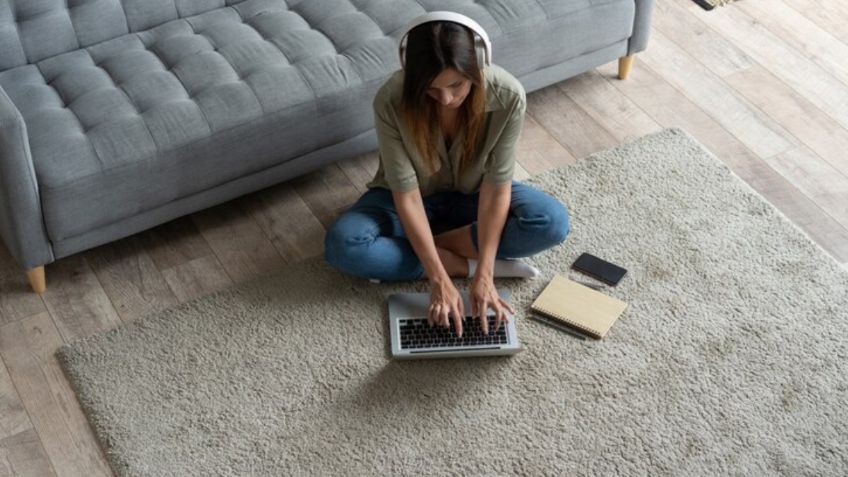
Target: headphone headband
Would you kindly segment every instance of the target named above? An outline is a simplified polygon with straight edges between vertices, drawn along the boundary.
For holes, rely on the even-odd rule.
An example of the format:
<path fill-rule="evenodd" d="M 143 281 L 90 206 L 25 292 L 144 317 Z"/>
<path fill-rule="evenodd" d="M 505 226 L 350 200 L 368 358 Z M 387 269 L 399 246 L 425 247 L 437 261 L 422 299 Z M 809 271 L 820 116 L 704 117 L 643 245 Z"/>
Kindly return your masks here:
<path fill-rule="evenodd" d="M 491 43 L 485 30 L 474 20 L 469 17 L 455 12 L 445 11 L 434 11 L 419 16 L 413 19 L 406 27 L 399 43 L 399 53 L 401 66 L 405 68 L 405 57 L 406 43 L 409 32 L 416 27 L 425 23 L 437 21 L 446 21 L 460 24 L 472 30 L 482 42 L 483 52 L 483 64 L 477 66 L 481 67 L 491 65 L 491 58 L 492 54 Z M 481 46 L 475 37 L 475 50 Z M 478 62 L 481 55 L 478 54 Z"/>

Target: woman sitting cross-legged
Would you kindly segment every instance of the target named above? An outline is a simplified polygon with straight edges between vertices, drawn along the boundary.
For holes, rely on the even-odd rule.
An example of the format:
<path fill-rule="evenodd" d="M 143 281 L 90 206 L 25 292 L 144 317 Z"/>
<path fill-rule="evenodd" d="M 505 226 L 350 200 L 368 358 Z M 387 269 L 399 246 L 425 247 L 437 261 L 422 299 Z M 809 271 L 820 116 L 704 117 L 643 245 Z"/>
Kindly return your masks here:
<path fill-rule="evenodd" d="M 493 277 L 535 277 L 539 271 L 516 258 L 531 256 L 563 242 L 569 230 L 569 218 L 564 206 L 550 195 L 512 179 L 517 146 L 526 108 L 526 93 L 518 80 L 499 66 L 485 63 L 490 50 L 481 51 L 478 26 L 465 16 L 463 21 L 427 21 L 409 29 L 401 55 L 403 67 L 385 82 L 372 102 L 379 147 L 379 168 L 366 193 L 331 225 L 325 238 L 325 257 L 328 263 L 342 272 L 365 278 L 388 281 L 428 279 L 431 287 L 429 323 L 448 327 L 452 318 L 459 336 L 465 311 L 462 300 L 450 277 L 474 277 L 469 291 L 472 316 L 484 316 L 490 307 L 495 313 L 496 330 L 513 308 L 497 295 Z M 488 333 L 488 322 L 482 319 L 483 332 Z M 435 226 L 444 230 L 434 235 Z"/>

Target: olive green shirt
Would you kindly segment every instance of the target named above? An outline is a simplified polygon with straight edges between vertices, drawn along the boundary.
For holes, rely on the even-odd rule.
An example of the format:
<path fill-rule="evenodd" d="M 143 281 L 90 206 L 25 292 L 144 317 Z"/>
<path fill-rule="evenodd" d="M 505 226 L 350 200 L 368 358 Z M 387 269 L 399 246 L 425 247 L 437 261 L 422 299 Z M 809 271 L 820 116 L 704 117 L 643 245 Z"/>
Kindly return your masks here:
<path fill-rule="evenodd" d="M 513 175 L 517 145 L 526 109 L 526 93 L 520 82 L 507 71 L 496 65 L 491 65 L 483 69 L 486 83 L 486 97 L 485 116 L 475 160 L 461 175 L 458 170 L 464 147 L 465 126 L 461 125 L 448 151 L 445 145 L 445 140 L 439 127 L 436 138 L 440 167 L 437 171 L 430 173 L 417 149 L 414 139 L 402 119 L 400 112 L 403 78 L 403 70 L 398 70 L 385 82 L 376 95 L 373 104 L 375 124 L 379 147 L 379 167 L 374 179 L 366 185 L 370 188 L 379 187 L 404 193 L 419 188 L 423 197 L 441 191 L 457 191 L 468 194 L 478 191 L 482 181 L 495 184 L 511 181 Z"/>

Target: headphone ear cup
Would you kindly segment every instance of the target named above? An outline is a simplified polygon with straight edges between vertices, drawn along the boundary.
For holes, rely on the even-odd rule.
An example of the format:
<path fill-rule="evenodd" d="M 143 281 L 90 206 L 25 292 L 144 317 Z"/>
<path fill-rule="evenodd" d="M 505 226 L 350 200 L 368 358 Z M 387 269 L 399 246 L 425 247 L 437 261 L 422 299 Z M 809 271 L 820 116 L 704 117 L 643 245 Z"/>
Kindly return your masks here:
<path fill-rule="evenodd" d="M 482 69 L 487 65 L 486 56 L 487 58 L 485 43 L 479 35 L 474 34 L 475 44 L 475 49 L 477 57 L 478 68 Z"/>
<path fill-rule="evenodd" d="M 406 34 L 401 40 L 399 44 L 399 59 L 401 67 L 401 70 L 405 68 L 406 41 Z"/>

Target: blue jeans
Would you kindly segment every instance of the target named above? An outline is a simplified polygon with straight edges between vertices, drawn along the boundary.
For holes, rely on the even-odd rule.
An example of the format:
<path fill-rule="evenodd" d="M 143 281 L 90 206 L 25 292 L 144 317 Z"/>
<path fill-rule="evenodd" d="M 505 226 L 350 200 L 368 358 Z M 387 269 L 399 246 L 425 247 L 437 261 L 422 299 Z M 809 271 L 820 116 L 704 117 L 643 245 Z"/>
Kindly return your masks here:
<path fill-rule="evenodd" d="M 423 277 L 424 269 L 404 231 L 390 191 L 382 188 L 372 188 L 330 226 L 325 238 L 325 259 L 333 267 L 345 273 L 360 277 L 391 281 L 414 280 Z M 498 247 L 497 258 L 517 258 L 531 256 L 563 242 L 570 229 L 568 214 L 564 206 L 551 196 L 530 186 L 513 181 L 510 207 Z M 423 198 L 425 212 L 434 234 L 471 224 L 471 237 L 474 247 L 478 250 L 477 231 L 478 193 L 468 195 L 457 192 L 439 192 Z"/>

